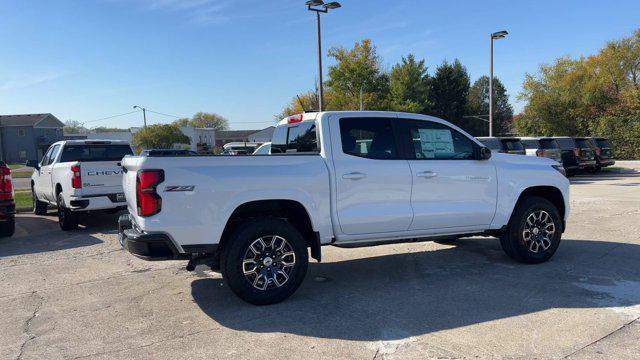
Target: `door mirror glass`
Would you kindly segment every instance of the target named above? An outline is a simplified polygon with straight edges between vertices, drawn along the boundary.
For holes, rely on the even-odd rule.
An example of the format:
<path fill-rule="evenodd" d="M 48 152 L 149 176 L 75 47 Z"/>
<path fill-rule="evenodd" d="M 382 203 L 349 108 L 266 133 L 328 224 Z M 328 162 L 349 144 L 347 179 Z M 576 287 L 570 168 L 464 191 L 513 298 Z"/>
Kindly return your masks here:
<path fill-rule="evenodd" d="M 479 153 L 479 160 L 487 160 L 491 158 L 492 154 L 491 155 L 491 150 L 487 147 L 481 147 Z"/>

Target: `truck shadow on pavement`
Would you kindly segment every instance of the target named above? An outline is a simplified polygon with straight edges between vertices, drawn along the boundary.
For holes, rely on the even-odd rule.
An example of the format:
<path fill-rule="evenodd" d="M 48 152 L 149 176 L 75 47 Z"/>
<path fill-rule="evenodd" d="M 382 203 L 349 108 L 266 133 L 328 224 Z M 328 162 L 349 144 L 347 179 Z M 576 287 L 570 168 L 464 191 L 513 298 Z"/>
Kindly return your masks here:
<path fill-rule="evenodd" d="M 220 279 L 197 279 L 192 284 L 192 297 L 204 313 L 223 326 L 236 330 L 260 333 L 284 333 L 323 338 L 372 341 L 387 341 L 518 316 L 553 309 L 594 308 L 611 308 L 622 313 L 632 313 L 635 318 L 640 314 L 640 290 L 640 271 L 636 266 L 640 259 L 640 246 L 633 244 L 586 240 L 564 240 L 555 256 L 547 264 L 525 265 L 513 262 L 504 255 L 497 240 L 492 238 L 460 239 L 456 246 L 442 245 L 416 252 L 400 253 L 409 247 L 398 249 L 390 245 L 386 254 L 369 258 L 365 249 L 342 249 L 341 257 L 353 257 L 349 260 L 310 265 L 306 280 L 297 292 L 283 303 L 261 307 L 246 304 L 233 295 Z M 420 246 L 411 246 L 417 250 L 424 248 Z"/>
<path fill-rule="evenodd" d="M 12 237 L 0 238 L 0 257 L 21 255 L 63 250 L 94 245 L 104 243 L 100 238 L 90 235 L 97 232 L 106 233 L 117 233 L 117 215 L 103 214 L 91 214 L 83 217 L 80 222 L 81 226 L 78 230 L 65 232 L 60 229 L 55 212 L 49 211 L 48 216 L 21 215 L 16 218 L 16 232 Z"/>

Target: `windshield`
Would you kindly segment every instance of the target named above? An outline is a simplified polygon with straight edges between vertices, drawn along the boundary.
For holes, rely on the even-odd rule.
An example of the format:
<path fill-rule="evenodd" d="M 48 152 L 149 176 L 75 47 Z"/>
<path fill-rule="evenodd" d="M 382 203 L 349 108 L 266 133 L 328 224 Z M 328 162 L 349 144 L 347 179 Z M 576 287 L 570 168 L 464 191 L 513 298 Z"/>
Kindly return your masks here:
<path fill-rule="evenodd" d="M 599 147 L 604 148 L 609 148 L 610 146 L 608 140 L 604 139 L 596 139 L 596 142 Z"/>
<path fill-rule="evenodd" d="M 591 146 L 588 140 L 586 139 L 577 139 L 575 140 L 577 148 L 591 148 Z"/>
<path fill-rule="evenodd" d="M 130 145 L 96 145 L 80 144 L 78 145 L 66 145 L 63 149 L 60 162 L 83 161 L 87 162 L 90 161 L 120 161 L 125 155 L 133 155 Z"/>
<path fill-rule="evenodd" d="M 555 140 L 553 139 L 542 139 L 540 140 L 541 148 L 544 149 L 558 149 L 559 147 Z"/>
<path fill-rule="evenodd" d="M 576 146 L 574 140 L 571 138 L 557 138 L 556 141 L 562 149 L 574 149 Z"/>

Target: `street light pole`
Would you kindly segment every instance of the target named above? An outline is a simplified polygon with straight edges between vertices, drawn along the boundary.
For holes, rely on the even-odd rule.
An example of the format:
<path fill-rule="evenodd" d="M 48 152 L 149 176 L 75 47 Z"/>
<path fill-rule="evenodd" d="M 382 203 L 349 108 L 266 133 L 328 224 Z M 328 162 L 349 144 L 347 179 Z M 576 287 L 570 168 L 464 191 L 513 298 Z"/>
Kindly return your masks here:
<path fill-rule="evenodd" d="M 309 0 L 311 1 L 306 1 L 305 5 L 307 5 L 308 10 L 316 12 L 317 41 L 318 57 L 318 73 L 319 82 L 318 86 L 319 92 L 318 100 L 319 106 L 319 111 L 323 111 L 324 95 L 323 85 L 322 66 L 322 58 L 321 35 L 321 30 L 320 13 L 327 13 L 331 9 L 336 9 L 341 7 L 341 4 L 337 2 L 331 2 L 326 4 L 321 0 Z"/>
<path fill-rule="evenodd" d="M 132 107 L 135 109 L 141 109 L 143 113 L 144 128 L 148 127 L 147 126 L 146 115 L 146 108 L 135 105 L 135 106 Z"/>
<path fill-rule="evenodd" d="M 490 34 L 490 65 L 489 88 L 489 137 L 493 136 L 493 43 L 494 39 L 500 39 L 505 37 L 509 33 L 506 31 L 501 31 Z"/>

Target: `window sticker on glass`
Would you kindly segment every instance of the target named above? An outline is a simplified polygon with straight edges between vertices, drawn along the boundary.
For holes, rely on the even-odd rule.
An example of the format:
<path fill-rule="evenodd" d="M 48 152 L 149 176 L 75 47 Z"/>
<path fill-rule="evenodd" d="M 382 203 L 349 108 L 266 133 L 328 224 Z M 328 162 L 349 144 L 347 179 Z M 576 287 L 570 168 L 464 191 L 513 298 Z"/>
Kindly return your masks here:
<path fill-rule="evenodd" d="M 450 131 L 446 129 L 419 129 L 420 140 L 422 152 L 426 158 L 436 158 L 440 154 L 450 154 L 454 152 L 453 141 L 452 136 Z"/>

